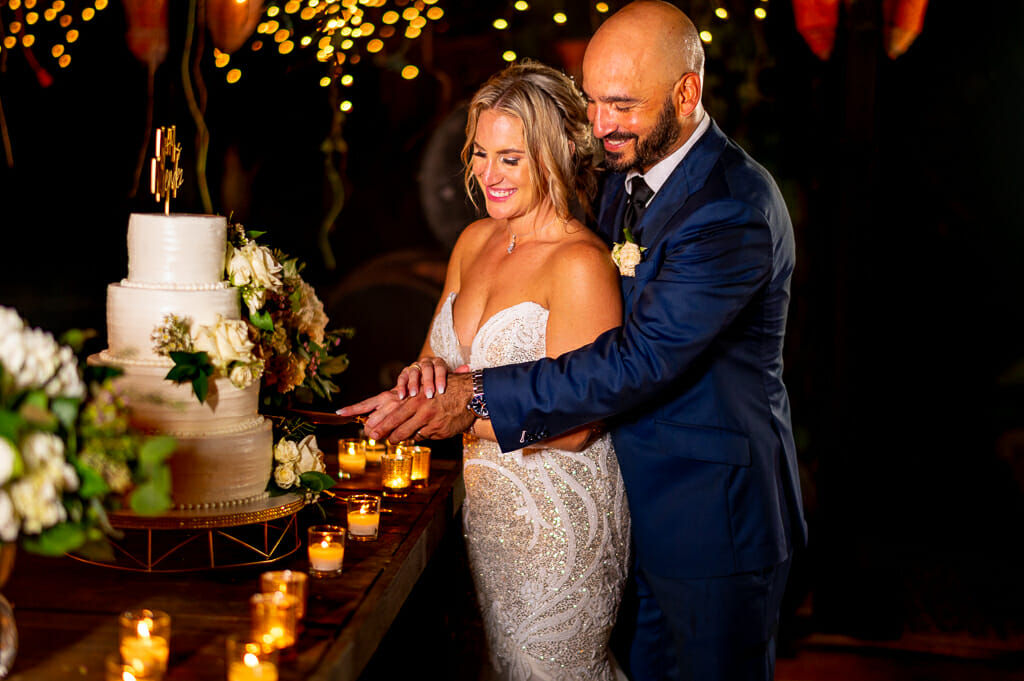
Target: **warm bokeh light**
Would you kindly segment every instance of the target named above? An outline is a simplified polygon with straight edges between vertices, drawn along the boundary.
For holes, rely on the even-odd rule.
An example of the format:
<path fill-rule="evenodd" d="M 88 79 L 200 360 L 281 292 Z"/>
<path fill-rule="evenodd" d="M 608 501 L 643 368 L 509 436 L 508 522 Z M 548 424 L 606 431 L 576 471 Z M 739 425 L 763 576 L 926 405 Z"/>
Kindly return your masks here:
<path fill-rule="evenodd" d="M 342 101 L 339 107 L 342 112 L 348 112 L 352 110 L 353 106 L 352 102 L 348 100 Z"/>
<path fill-rule="evenodd" d="M 499 30 L 503 30 L 508 28 L 508 22 L 504 19 L 500 18 L 495 20 L 492 24 L 495 29 Z"/>
<path fill-rule="evenodd" d="M 398 13 L 394 11 L 387 11 L 382 17 L 382 22 L 386 24 L 393 24 L 397 22 L 400 17 Z"/>
<path fill-rule="evenodd" d="M 30 34 L 25 34 L 22 39 L 22 45 L 25 47 L 31 47 L 35 42 L 35 36 Z"/>
<path fill-rule="evenodd" d="M 507 62 L 514 62 L 517 58 L 517 54 L 511 50 L 507 50 L 502 55 L 502 59 Z"/>
<path fill-rule="evenodd" d="M 408 65 L 402 68 L 401 74 L 403 78 L 407 80 L 411 80 L 415 78 L 419 75 L 419 70 L 416 66 L 412 65 Z"/>
<path fill-rule="evenodd" d="M 728 19 L 728 11 L 723 7 L 719 7 L 715 9 L 715 14 L 718 18 L 723 20 Z"/>
<path fill-rule="evenodd" d="M 560 24 L 565 24 L 567 21 L 567 17 L 565 13 L 559 12 L 553 15 L 553 19 L 555 23 Z"/>
<path fill-rule="evenodd" d="M 92 8 L 85 8 L 82 12 L 82 19 L 85 21 L 90 21 L 94 18 L 95 14 L 95 10 Z"/>
<path fill-rule="evenodd" d="M 764 20 L 767 14 L 764 8 L 759 7 L 754 9 L 754 16 L 758 19 Z"/>
<path fill-rule="evenodd" d="M 351 86 L 354 80 L 353 76 L 350 74 L 345 74 L 341 77 L 340 81 L 343 86 Z"/>
<path fill-rule="evenodd" d="M 329 86 L 331 82 L 331 78 L 328 76 L 324 76 L 320 78 L 319 85 L 322 87 L 327 87 Z"/>
<path fill-rule="evenodd" d="M 279 44 L 278 52 L 283 55 L 289 54 L 293 51 L 295 47 L 295 43 L 291 40 L 287 40 Z"/>
<path fill-rule="evenodd" d="M 704 42 L 709 44 L 712 40 L 712 35 L 709 31 L 705 30 L 700 32 L 700 39 Z"/>
<path fill-rule="evenodd" d="M 433 6 L 428 9 L 426 14 L 427 18 L 434 21 L 438 20 L 443 17 L 444 11 L 441 7 Z"/>
<path fill-rule="evenodd" d="M 61 68 L 66 68 L 70 64 L 71 60 L 71 56 L 67 54 L 64 54 L 59 58 L 58 63 Z"/>
<path fill-rule="evenodd" d="M 226 81 L 231 84 L 233 84 L 239 81 L 241 77 L 241 73 L 240 69 L 235 68 L 228 71 L 226 75 Z"/>
<path fill-rule="evenodd" d="M 596 11 L 600 13 L 607 13 L 610 9 L 608 4 L 604 2 L 598 2 L 595 6 Z"/>
<path fill-rule="evenodd" d="M 280 13 L 280 9 L 277 5 L 272 5 L 268 7 L 266 13 L 268 17 L 275 17 Z"/>
<path fill-rule="evenodd" d="M 379 52 L 383 49 L 384 45 L 383 41 L 379 39 L 375 39 L 367 42 L 367 51 L 371 53 L 375 53 Z"/>
<path fill-rule="evenodd" d="M 525 0 L 517 0 L 514 5 L 514 8 L 519 11 L 526 11 L 529 7 L 529 3 Z"/>
<path fill-rule="evenodd" d="M 217 54 L 216 53 L 214 62 L 217 67 L 222 68 L 226 67 L 230 61 L 230 54 L 221 52 Z"/>

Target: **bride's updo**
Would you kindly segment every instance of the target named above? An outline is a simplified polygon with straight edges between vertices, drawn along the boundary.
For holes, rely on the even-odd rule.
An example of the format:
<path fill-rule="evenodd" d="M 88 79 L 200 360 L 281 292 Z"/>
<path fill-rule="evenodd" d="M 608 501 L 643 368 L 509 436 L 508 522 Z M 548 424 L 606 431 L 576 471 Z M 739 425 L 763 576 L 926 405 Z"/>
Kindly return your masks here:
<path fill-rule="evenodd" d="M 586 212 L 590 212 L 590 202 L 596 192 L 595 143 L 587 117 L 585 99 L 568 76 L 548 66 L 532 60 L 526 60 L 508 67 L 490 78 L 475 94 L 469 106 L 465 143 L 461 155 L 465 167 L 464 180 L 467 192 L 476 206 L 474 176 L 472 170 L 473 148 L 479 116 L 483 111 L 491 110 L 520 119 L 522 123 L 534 190 L 541 196 L 549 196 L 559 217 L 568 219 L 576 203 Z"/>

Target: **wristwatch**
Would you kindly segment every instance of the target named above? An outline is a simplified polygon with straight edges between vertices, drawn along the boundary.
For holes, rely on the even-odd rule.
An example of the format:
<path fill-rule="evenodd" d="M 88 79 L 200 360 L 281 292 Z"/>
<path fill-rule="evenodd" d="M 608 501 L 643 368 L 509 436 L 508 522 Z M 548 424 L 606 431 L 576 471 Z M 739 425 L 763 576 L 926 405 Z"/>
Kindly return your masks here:
<path fill-rule="evenodd" d="M 489 413 L 484 395 L 483 380 L 483 370 L 475 370 L 471 372 L 473 391 L 473 395 L 466 408 L 479 418 L 484 419 L 489 419 Z"/>

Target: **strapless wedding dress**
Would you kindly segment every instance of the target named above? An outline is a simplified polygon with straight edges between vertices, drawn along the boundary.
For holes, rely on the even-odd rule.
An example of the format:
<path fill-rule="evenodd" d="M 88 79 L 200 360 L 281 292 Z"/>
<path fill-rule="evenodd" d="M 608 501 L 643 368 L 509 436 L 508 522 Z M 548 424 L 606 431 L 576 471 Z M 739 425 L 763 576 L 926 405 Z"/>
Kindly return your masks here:
<path fill-rule="evenodd" d="M 463 509 L 463 523 L 469 559 L 493 665 L 503 679 L 611 680 L 620 675 L 609 654 L 608 643 L 625 583 L 629 548 L 629 516 L 623 484 L 610 437 L 606 434 L 582 452 L 533 448 L 501 454 L 497 444 L 466 435 L 463 442 L 466 497 Z M 452 369 L 465 363 L 475 370 L 545 357 L 547 310 L 535 302 L 523 302 L 498 312 L 484 323 L 468 348 L 460 345 L 452 320 L 453 293 L 446 299 L 431 327 L 430 346 Z"/>

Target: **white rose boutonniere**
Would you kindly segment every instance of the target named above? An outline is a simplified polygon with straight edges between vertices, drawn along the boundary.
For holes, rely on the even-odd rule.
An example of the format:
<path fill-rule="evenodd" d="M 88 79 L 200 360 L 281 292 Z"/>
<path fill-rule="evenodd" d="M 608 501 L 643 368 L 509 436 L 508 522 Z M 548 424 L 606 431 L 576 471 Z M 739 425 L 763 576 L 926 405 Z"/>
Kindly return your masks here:
<path fill-rule="evenodd" d="M 629 229 L 623 229 L 625 242 L 621 243 L 618 242 L 614 243 L 611 256 L 614 262 L 618 268 L 621 276 L 626 276 L 631 277 L 635 276 L 635 268 L 642 260 L 642 253 L 647 249 L 639 246 L 635 241 Z"/>

